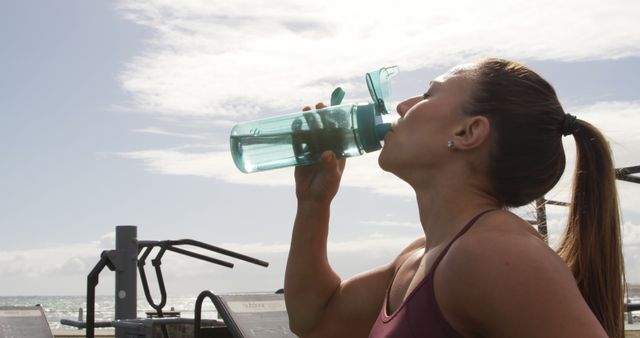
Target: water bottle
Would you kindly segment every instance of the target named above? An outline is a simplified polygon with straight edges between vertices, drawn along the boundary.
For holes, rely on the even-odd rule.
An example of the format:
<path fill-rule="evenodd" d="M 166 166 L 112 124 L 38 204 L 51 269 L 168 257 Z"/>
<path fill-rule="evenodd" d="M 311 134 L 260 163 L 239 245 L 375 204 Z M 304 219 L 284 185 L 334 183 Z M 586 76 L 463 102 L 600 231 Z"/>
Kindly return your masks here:
<path fill-rule="evenodd" d="M 240 171 L 247 173 L 291 166 L 306 165 L 319 162 L 321 153 L 330 149 L 339 158 L 356 156 L 381 149 L 384 136 L 391 128 L 391 124 L 383 121 L 382 116 L 392 110 L 388 105 L 389 89 L 389 79 L 397 74 L 399 67 L 394 66 L 380 69 L 366 74 L 366 81 L 373 102 L 358 104 L 341 104 L 345 92 L 339 86 L 331 95 L 331 106 L 325 108 L 300 112 L 240 123 L 232 129 L 230 137 L 231 153 L 235 164 Z"/>

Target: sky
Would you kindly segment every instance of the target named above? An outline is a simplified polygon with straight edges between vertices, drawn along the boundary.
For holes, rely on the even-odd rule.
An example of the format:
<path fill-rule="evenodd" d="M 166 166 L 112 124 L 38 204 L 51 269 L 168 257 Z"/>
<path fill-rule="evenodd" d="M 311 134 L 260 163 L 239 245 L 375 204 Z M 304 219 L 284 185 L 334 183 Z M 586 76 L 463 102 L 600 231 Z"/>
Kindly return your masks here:
<path fill-rule="evenodd" d="M 113 249 L 116 225 L 137 225 L 139 240 L 158 240 L 191 238 L 269 261 L 268 269 L 232 259 L 234 270 L 170 253 L 162 261 L 169 296 L 194 296 L 206 289 L 216 292 L 272 291 L 281 288 L 296 204 L 292 168 L 243 175 L 234 166 L 229 151 L 229 131 L 238 122 L 298 111 L 302 106 L 328 100 L 332 89 L 341 85 L 347 92 L 344 102 L 368 101 L 364 73 L 384 66 L 399 65 L 400 72 L 393 82 L 393 102 L 424 92 L 428 82 L 457 64 L 476 61 L 484 57 L 502 57 L 527 64 L 553 84 L 566 111 L 599 126 L 611 143 L 617 167 L 640 165 L 640 31 L 637 18 L 640 8 L 638 0 L 594 1 L 462 1 L 279 1 L 275 2 L 183 0 L 89 1 L 76 0 L 44 1 L 25 0 L 0 2 L 0 284 L 0 295 L 84 295 L 86 277 L 104 250 Z M 414 194 L 405 183 L 378 168 L 376 152 L 348 160 L 341 190 L 333 203 L 329 249 L 332 266 L 344 278 L 391 261 L 403 247 L 421 234 Z M 640 284 L 640 185 L 619 181 L 627 281 Z M 546 198 L 568 201 L 575 155 L 573 141 L 565 137 L 568 164 L 566 174 Z M 566 208 L 548 206 L 550 244 L 556 246 L 566 220 Z M 113 294 L 113 273 L 105 269 L 100 277 L 99 294 Z M 535 217 L 531 206 L 515 211 L 527 218 Z"/>

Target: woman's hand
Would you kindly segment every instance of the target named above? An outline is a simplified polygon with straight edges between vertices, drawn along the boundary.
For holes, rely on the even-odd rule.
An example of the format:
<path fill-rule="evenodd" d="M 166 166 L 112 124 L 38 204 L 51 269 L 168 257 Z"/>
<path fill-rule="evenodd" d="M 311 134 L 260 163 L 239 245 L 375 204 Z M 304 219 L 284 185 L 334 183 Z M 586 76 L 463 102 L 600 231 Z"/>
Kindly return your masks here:
<path fill-rule="evenodd" d="M 321 154 L 320 163 L 306 166 L 299 166 L 295 168 L 296 194 L 299 202 L 307 202 L 330 203 L 337 193 L 342 175 L 346 162 L 344 158 L 338 160 L 332 151 L 325 151 Z M 315 109 L 321 109 L 327 106 L 323 103 L 317 103 Z M 308 111 L 312 107 L 306 106 L 302 111 Z"/>

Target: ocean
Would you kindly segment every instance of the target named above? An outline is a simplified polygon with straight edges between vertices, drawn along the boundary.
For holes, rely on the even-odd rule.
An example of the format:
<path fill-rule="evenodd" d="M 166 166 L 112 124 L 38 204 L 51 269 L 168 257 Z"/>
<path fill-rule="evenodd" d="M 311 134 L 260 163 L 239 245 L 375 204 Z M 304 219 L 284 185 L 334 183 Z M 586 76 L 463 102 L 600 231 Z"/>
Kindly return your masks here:
<path fill-rule="evenodd" d="M 65 319 L 78 320 L 79 308 L 83 308 L 83 320 L 86 320 L 86 296 L 0 296 L 0 306 L 33 306 L 40 303 L 44 310 L 51 329 L 72 329 L 72 327 L 60 324 L 60 319 Z M 169 311 L 173 307 L 173 311 L 179 311 L 182 318 L 193 318 L 194 316 L 196 297 L 168 297 L 166 305 L 162 310 Z M 95 315 L 96 321 L 113 321 L 115 304 L 114 296 L 96 296 L 95 307 Z M 209 299 L 205 299 L 203 304 L 202 319 L 213 319 L 217 318 L 217 313 L 214 306 Z M 146 311 L 151 311 L 155 312 L 147 302 L 145 298 L 139 298 L 137 302 L 138 311 L 137 318 L 146 318 Z"/>
<path fill-rule="evenodd" d="M 83 320 L 86 320 L 86 298 L 83 296 L 0 296 L 0 306 L 32 306 L 39 304 L 43 307 L 51 329 L 68 329 L 73 328 L 59 323 L 61 319 L 67 319 L 78 320 L 79 307 L 83 309 Z M 196 297 L 168 297 L 166 305 L 163 310 L 168 311 L 173 307 L 173 311 L 179 311 L 182 318 L 193 318 L 195 306 Z M 114 296 L 96 296 L 95 309 L 95 315 L 96 321 L 109 321 L 113 320 L 115 303 Z M 215 308 L 209 299 L 205 299 L 203 306 L 202 319 L 215 319 L 218 317 Z M 145 298 L 139 298 L 137 306 L 138 308 L 137 318 L 146 318 L 146 311 L 155 312 L 147 302 Z M 640 303 L 640 286 L 637 285 L 629 288 L 629 298 L 632 303 Z M 634 323 L 640 322 L 640 311 L 633 311 Z"/>

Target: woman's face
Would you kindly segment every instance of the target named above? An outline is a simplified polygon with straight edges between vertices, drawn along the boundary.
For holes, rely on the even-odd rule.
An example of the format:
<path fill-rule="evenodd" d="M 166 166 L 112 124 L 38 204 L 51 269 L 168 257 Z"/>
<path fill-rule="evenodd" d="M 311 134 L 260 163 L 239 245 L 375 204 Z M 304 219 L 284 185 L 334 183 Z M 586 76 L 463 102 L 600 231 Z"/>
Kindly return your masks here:
<path fill-rule="evenodd" d="M 447 142 L 452 139 L 465 116 L 462 112 L 463 105 L 470 96 L 472 87 L 472 78 L 469 71 L 469 66 L 455 68 L 431 81 L 425 93 L 420 95 L 409 98 L 398 104 L 397 111 L 400 116 L 391 131 L 385 136 L 385 143 L 379 158 L 379 163 L 382 168 L 406 179 L 414 175 L 424 173 L 426 169 L 437 168 L 443 164 L 451 153 L 447 146 Z"/>

